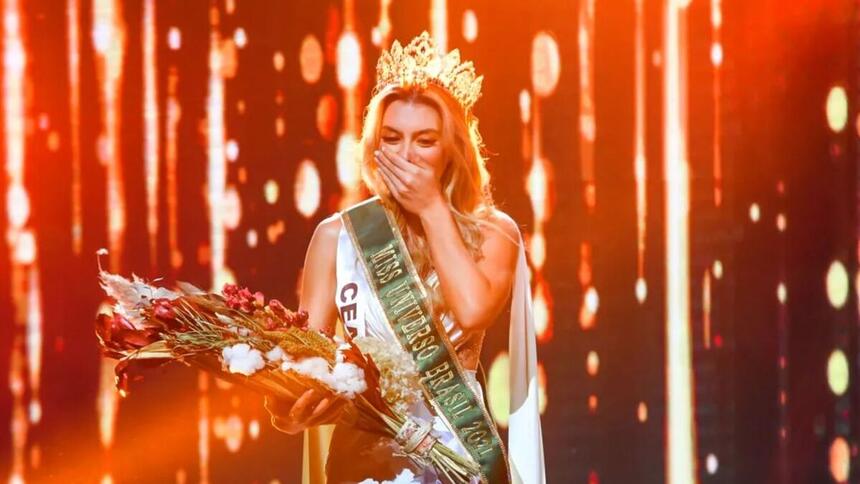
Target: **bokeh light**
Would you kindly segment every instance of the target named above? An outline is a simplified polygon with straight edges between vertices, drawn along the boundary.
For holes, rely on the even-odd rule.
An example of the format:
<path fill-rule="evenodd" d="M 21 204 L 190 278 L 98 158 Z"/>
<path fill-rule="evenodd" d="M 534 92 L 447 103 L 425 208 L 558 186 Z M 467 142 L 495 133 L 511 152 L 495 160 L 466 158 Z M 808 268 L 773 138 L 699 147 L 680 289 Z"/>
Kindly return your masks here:
<path fill-rule="evenodd" d="M 846 92 L 844 88 L 840 86 L 833 86 L 830 90 L 827 96 L 826 103 L 826 115 L 828 125 L 832 131 L 839 133 L 845 128 L 848 118 L 848 100 Z"/>
<path fill-rule="evenodd" d="M 470 9 L 466 9 L 463 13 L 462 27 L 463 37 L 467 42 L 472 43 L 478 38 L 478 22 L 477 17 L 474 11 Z"/>
<path fill-rule="evenodd" d="M 335 124 L 337 120 L 337 103 L 334 97 L 330 94 L 326 94 L 321 97 L 317 106 L 316 113 L 316 122 L 317 130 L 324 139 L 329 140 L 334 139 L 335 131 Z"/>
<path fill-rule="evenodd" d="M 756 202 L 750 205 L 749 211 L 749 215 L 750 219 L 753 223 L 757 223 L 761 217 L 761 211 L 760 207 Z"/>
<path fill-rule="evenodd" d="M 488 393 L 487 398 L 491 413 L 496 422 L 503 428 L 508 425 L 510 403 L 509 378 L 509 358 L 507 352 L 500 352 L 492 361 L 487 377 L 487 389 Z"/>
<path fill-rule="evenodd" d="M 279 187 L 278 183 L 274 180 L 269 179 L 264 186 L 264 196 L 267 203 L 271 205 L 275 204 L 277 202 L 279 194 Z"/>
<path fill-rule="evenodd" d="M 301 74 L 304 81 L 310 84 L 314 84 L 320 79 L 323 67 L 323 53 L 321 45 L 315 36 L 311 35 L 307 35 L 303 40 L 301 45 L 299 58 Z"/>
<path fill-rule="evenodd" d="M 830 389 L 836 396 L 840 396 L 844 395 L 849 385 L 850 373 L 848 360 L 844 352 L 839 349 L 835 349 L 829 356 L 827 364 L 827 381 Z"/>
<path fill-rule="evenodd" d="M 719 464 L 717 457 L 713 453 L 709 453 L 706 458 L 706 470 L 709 475 L 713 475 L 717 472 Z"/>
<path fill-rule="evenodd" d="M 247 34 L 244 28 L 238 27 L 234 32 L 233 40 L 237 48 L 244 48 L 247 44 L 248 39 L 247 38 Z"/>
<path fill-rule="evenodd" d="M 337 177 L 342 186 L 351 187 L 358 185 L 360 181 L 361 175 L 357 149 L 358 145 L 355 136 L 350 133 L 344 133 L 338 139 L 336 151 Z"/>
<path fill-rule="evenodd" d="M 850 471 L 851 452 L 848 444 L 844 437 L 839 436 L 834 439 L 831 444 L 829 450 L 829 470 L 831 475 L 835 482 L 840 483 L 848 482 Z"/>
<path fill-rule="evenodd" d="M 717 67 L 721 65 L 723 60 L 723 49 L 721 44 L 716 42 L 712 44 L 710 53 L 711 59 L 712 64 Z"/>
<path fill-rule="evenodd" d="M 597 376 L 599 369 L 599 357 L 596 351 L 591 351 L 588 353 L 586 365 L 587 373 L 591 376 Z"/>
<path fill-rule="evenodd" d="M 848 274 L 843 264 L 838 260 L 831 263 L 826 276 L 826 290 L 829 302 L 836 309 L 841 309 L 845 304 L 847 300 L 849 291 L 849 281 Z"/>
<path fill-rule="evenodd" d="M 557 42 L 553 36 L 547 32 L 539 32 L 534 37 L 532 41 L 531 66 L 531 76 L 532 84 L 535 94 L 542 97 L 550 96 L 555 90 L 559 80 L 561 69 L 561 61 Z"/>
<path fill-rule="evenodd" d="M 637 407 L 636 416 L 637 414 L 637 420 L 641 423 L 645 423 L 648 418 L 648 408 L 646 402 L 640 402 Z"/>
<path fill-rule="evenodd" d="M 635 293 L 636 299 L 640 304 L 644 303 L 647 297 L 648 292 L 647 291 L 647 281 L 643 278 L 637 278 L 635 286 Z"/>
<path fill-rule="evenodd" d="M 719 260 L 715 260 L 713 264 L 712 272 L 715 278 L 717 279 L 721 279 L 723 275 L 723 265 L 721 261 Z"/>
<path fill-rule="evenodd" d="M 778 300 L 781 304 L 785 304 L 787 300 L 787 289 L 785 283 L 780 282 L 777 287 L 777 296 Z"/>
<path fill-rule="evenodd" d="M 360 45 L 357 36 L 352 32 L 345 32 L 340 38 L 337 45 L 337 76 L 340 87 L 350 89 L 355 88 L 361 75 L 361 64 L 362 62 Z"/>
<path fill-rule="evenodd" d="M 309 160 L 303 160 L 299 165 L 296 176 L 294 191 L 294 202 L 299 213 L 306 218 L 309 218 L 315 214 L 319 207 L 321 198 L 321 183 L 320 176 L 315 164 Z"/>
<path fill-rule="evenodd" d="M 179 50 L 181 47 L 181 31 L 176 27 L 171 27 L 168 32 L 168 45 L 171 50 Z"/>
<path fill-rule="evenodd" d="M 548 287 L 541 280 L 534 289 L 533 304 L 533 308 L 536 334 L 538 341 L 543 342 L 548 341 L 552 336 L 552 322 L 551 299 Z"/>

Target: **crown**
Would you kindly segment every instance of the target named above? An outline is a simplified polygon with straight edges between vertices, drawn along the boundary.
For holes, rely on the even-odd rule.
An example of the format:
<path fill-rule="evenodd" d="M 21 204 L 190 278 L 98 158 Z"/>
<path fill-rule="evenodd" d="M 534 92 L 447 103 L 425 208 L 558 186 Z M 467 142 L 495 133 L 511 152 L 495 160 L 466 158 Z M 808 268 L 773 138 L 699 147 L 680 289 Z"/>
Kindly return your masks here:
<path fill-rule="evenodd" d="M 455 49 L 444 55 L 440 54 L 434 42 L 428 33 L 425 31 L 404 47 L 396 40 L 390 49 L 382 53 L 376 67 L 377 76 L 376 93 L 389 86 L 411 87 L 415 86 L 425 88 L 430 82 L 443 88 L 457 100 L 464 110 L 468 112 L 481 95 L 482 76 L 477 76 L 472 62 L 461 62 L 459 50 Z"/>

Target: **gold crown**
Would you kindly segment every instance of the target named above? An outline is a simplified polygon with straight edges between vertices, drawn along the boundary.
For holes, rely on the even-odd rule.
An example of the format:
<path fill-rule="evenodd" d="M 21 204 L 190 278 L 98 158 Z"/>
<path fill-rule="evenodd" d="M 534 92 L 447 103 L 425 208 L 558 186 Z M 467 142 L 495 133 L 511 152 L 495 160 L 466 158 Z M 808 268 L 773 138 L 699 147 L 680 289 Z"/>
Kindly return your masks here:
<path fill-rule="evenodd" d="M 430 82 L 443 88 L 456 99 L 465 111 L 469 111 L 481 95 L 482 76 L 477 76 L 472 62 L 461 62 L 459 51 L 455 49 L 445 55 L 441 55 L 429 34 L 425 31 L 404 47 L 396 40 L 390 49 L 382 53 L 376 67 L 377 76 L 376 93 L 391 85 L 403 87 L 418 87 L 425 88 Z"/>

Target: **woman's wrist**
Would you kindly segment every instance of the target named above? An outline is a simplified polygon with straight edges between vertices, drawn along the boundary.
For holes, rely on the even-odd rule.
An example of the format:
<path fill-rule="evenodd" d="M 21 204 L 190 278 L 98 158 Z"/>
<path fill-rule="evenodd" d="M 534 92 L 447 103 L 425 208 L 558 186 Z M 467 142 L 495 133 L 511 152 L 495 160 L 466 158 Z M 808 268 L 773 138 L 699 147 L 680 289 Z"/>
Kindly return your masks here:
<path fill-rule="evenodd" d="M 430 225 L 441 220 L 443 217 L 450 216 L 450 209 L 444 198 L 440 195 L 427 205 L 417 214 L 421 222 L 425 229 Z"/>

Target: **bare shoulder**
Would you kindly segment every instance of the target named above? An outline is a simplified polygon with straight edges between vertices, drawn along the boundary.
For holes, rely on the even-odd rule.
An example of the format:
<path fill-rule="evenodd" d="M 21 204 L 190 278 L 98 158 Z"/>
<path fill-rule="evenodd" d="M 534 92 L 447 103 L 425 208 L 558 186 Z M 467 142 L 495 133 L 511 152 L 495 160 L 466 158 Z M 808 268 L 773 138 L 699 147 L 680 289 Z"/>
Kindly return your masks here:
<path fill-rule="evenodd" d="M 336 249 L 342 222 L 339 214 L 335 213 L 320 222 L 317 226 L 311 240 L 309 251 L 315 249 L 327 251 Z"/>
<path fill-rule="evenodd" d="M 498 238 L 503 240 L 507 240 L 517 246 L 520 236 L 520 232 L 519 227 L 514 219 L 504 212 L 494 208 L 488 219 L 490 226 L 484 230 L 485 236 L 489 239 L 494 239 Z"/>
<path fill-rule="evenodd" d="M 329 238 L 337 238 L 342 225 L 341 217 L 339 213 L 335 213 L 318 223 L 315 233 L 322 237 Z"/>

